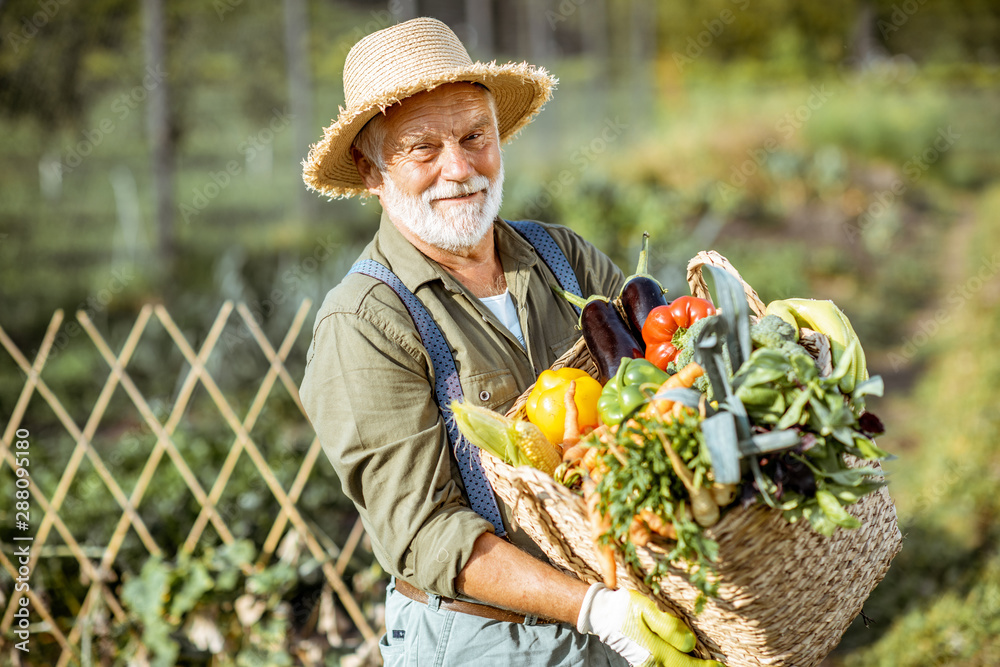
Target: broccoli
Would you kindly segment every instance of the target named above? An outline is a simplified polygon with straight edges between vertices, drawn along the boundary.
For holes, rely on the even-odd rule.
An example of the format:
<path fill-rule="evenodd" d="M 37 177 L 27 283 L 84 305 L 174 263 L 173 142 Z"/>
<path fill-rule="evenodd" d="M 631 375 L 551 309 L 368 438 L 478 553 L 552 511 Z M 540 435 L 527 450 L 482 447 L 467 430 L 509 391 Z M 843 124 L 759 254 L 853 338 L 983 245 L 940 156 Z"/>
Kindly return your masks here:
<path fill-rule="evenodd" d="M 667 372 L 676 372 L 695 360 L 694 342 L 702 330 L 712 321 L 719 319 L 719 315 L 711 315 L 695 321 L 688 329 L 681 343 L 680 350 L 677 356 L 667 368 Z M 707 376 L 703 375 L 695 381 L 693 388 L 704 393 L 711 393 Z M 723 348 L 727 366 L 731 366 L 728 356 L 728 351 Z"/>
<path fill-rule="evenodd" d="M 791 360 L 795 355 L 805 355 L 812 362 L 812 358 L 808 353 L 797 341 L 797 332 L 791 324 L 776 315 L 767 315 L 756 322 L 751 324 L 750 335 L 755 348 L 766 348 L 778 351 L 787 359 Z"/>
<path fill-rule="evenodd" d="M 687 330 L 679 346 L 679 352 L 673 363 L 678 371 L 683 368 L 689 363 L 694 361 L 694 342 L 705 327 L 711 322 L 718 319 L 721 316 L 715 315 L 707 316 L 695 321 Z"/>
<path fill-rule="evenodd" d="M 795 344 L 797 336 L 795 328 L 783 319 L 775 315 L 770 314 L 765 316 L 756 322 L 751 324 L 750 331 L 751 339 L 755 347 L 771 348 L 780 350 L 784 348 L 786 343 L 791 343 Z"/>

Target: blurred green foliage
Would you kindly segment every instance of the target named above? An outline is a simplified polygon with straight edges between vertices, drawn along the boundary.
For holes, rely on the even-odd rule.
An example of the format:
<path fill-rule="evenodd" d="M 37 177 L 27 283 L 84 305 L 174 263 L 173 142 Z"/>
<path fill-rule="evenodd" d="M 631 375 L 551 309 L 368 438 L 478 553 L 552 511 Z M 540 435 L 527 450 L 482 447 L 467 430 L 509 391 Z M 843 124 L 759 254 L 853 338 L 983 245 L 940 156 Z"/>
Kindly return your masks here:
<path fill-rule="evenodd" d="M 831 663 L 857 665 L 994 664 L 998 663 L 998 423 L 994 413 L 1000 280 L 978 273 L 995 261 L 1000 210 L 1000 72 L 1000 9 L 981 0 L 794 3 L 783 0 L 658 3 L 655 51 L 637 62 L 626 25 L 634 4 L 609 0 L 611 52 L 595 56 L 583 34 L 589 5 L 551 28 L 566 53 L 545 63 L 562 81 L 547 109 L 506 148 L 507 178 L 503 215 L 566 223 L 631 270 L 643 231 L 651 232 L 651 269 L 675 297 L 686 293 L 685 264 L 700 249 L 713 248 L 729 258 L 766 301 L 793 296 L 832 298 L 850 315 L 869 354 L 870 367 L 887 381 L 887 398 L 872 404 L 888 426 L 880 445 L 900 457 L 887 466 L 905 538 L 903 551 L 864 609 L 874 624 L 855 623 Z M 177 153 L 178 255 L 169 276 L 157 278 L 143 87 L 142 28 L 137 2 L 64 3 L 30 38 L 23 18 L 41 10 L 32 0 L 7 0 L 0 10 L 0 199 L 0 324 L 31 362 L 56 307 L 67 313 L 43 376 L 77 425 L 83 426 L 111 370 L 74 318 L 83 309 L 117 353 L 145 302 L 163 302 L 196 351 L 226 298 L 244 302 L 277 347 L 303 298 L 314 308 L 286 363 L 293 378 L 301 378 L 312 312 L 372 236 L 378 203 L 323 202 L 314 221 L 298 214 L 300 147 L 289 130 L 280 3 L 221 5 L 184 0 L 168 3 L 169 72 Z M 279 664 L 289 656 L 279 636 L 306 628 L 323 580 L 313 560 L 274 564 L 247 578 L 238 567 L 266 537 L 280 508 L 244 453 L 218 506 L 239 542 L 224 548 L 210 527 L 192 556 L 152 560 L 133 530 L 112 566 L 131 623 L 105 635 L 106 650 L 134 651 L 141 640 L 161 662 L 208 659 L 182 637 L 196 619 L 212 618 L 236 664 Z M 352 41 L 390 22 L 383 4 L 309 3 L 315 139 L 342 101 L 339 78 Z M 131 492 L 157 440 L 120 389 L 97 427 L 93 445 L 127 495 Z M 166 331 L 153 321 L 127 368 L 157 419 L 166 422 L 189 367 Z M 251 432 L 284 488 L 290 487 L 313 435 L 285 390 L 278 386 Z M 209 488 L 236 438 L 199 387 L 173 437 L 203 489 Z M 270 365 L 234 314 L 207 368 L 241 419 Z M 122 510 L 86 458 L 60 512 L 84 547 L 106 546 Z M 161 544 L 182 544 L 200 508 L 174 465 L 164 459 L 139 513 Z M 342 545 L 355 516 L 332 471 L 321 459 L 297 504 L 317 532 Z M 37 394 L 24 415 L 42 449 L 32 476 L 50 497 L 76 444 Z M 53 555 L 33 576 L 61 621 L 73 618 L 85 587 L 74 559 Z M 382 572 L 357 556 L 346 573 L 374 617 Z M 9 355 L 0 354 L 0 414 L 10 415 L 26 379 Z M 244 595 L 261 613 L 247 644 L 231 602 Z M 240 167 L 222 187 L 218 181 L 233 161 Z M 9 591 L 11 579 L 0 572 L 0 590 Z"/>
<path fill-rule="evenodd" d="M 219 548 L 209 550 L 199 558 L 181 557 L 173 564 L 154 557 L 144 561 L 138 576 L 127 576 L 121 588 L 121 603 L 135 619 L 135 628 L 124 628 L 117 637 L 120 647 L 115 655 L 117 660 L 146 661 L 155 667 L 164 667 L 192 660 L 199 652 L 210 650 L 219 657 L 218 664 L 231 666 L 258 665 L 288 666 L 294 664 L 289 651 L 295 645 L 289 641 L 291 606 L 281 598 L 294 587 L 298 574 L 295 568 L 281 562 L 247 576 L 241 570 L 250 566 L 256 554 L 252 541 L 244 540 Z M 182 646 L 176 638 L 182 625 L 188 626 L 188 646 L 182 659 Z M 224 604 L 236 598 L 233 605 Z"/>
<path fill-rule="evenodd" d="M 994 185 L 976 204 L 975 220 L 959 242 L 966 261 L 946 267 L 942 281 L 953 297 L 942 302 L 942 310 L 926 312 L 915 328 L 918 333 L 938 327 L 932 336 L 909 336 L 913 348 L 900 350 L 900 356 L 911 353 L 926 369 L 913 391 L 893 396 L 886 407 L 894 425 L 892 437 L 899 459 L 886 465 L 904 536 L 904 547 L 886 578 L 870 599 L 865 611 L 876 618 L 895 619 L 893 623 L 878 622 L 879 641 L 846 657 L 843 664 L 852 666 L 993 665 L 1000 660 L 1000 502 L 996 490 L 1000 474 L 1000 421 L 992 407 L 999 390 L 1000 360 L 997 323 L 1000 319 L 999 255 L 1000 233 L 994 221 L 1000 213 L 1000 187 Z M 857 641 L 860 632 L 847 637 Z"/>

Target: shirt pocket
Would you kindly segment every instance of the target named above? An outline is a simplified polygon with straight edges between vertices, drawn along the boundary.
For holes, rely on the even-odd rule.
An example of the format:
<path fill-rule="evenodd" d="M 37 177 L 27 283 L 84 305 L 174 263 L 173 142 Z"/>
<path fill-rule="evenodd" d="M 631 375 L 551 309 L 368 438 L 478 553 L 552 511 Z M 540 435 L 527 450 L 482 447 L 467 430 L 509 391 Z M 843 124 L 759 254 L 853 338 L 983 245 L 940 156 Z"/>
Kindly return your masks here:
<path fill-rule="evenodd" d="M 497 410 L 517 398 L 521 393 L 511 371 L 502 369 L 467 376 L 462 382 L 465 398 L 470 403 L 493 410 Z"/>
<path fill-rule="evenodd" d="M 549 346 L 552 355 L 553 363 L 569 350 L 579 339 L 581 334 L 578 332 L 574 332 L 573 334 Z"/>

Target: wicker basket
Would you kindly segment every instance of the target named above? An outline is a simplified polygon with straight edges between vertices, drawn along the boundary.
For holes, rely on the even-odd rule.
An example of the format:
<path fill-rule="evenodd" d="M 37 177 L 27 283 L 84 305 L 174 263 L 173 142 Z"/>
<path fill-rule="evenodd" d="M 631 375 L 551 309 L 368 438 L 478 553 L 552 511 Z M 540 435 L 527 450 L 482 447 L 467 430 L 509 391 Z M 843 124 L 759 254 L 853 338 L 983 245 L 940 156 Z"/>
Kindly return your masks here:
<path fill-rule="evenodd" d="M 902 544 L 894 505 L 885 486 L 848 508 L 862 522 L 861 529 L 839 530 L 830 538 L 813 532 L 806 521 L 789 525 L 778 512 L 759 505 L 729 510 L 718 524 L 706 532 L 719 543 L 719 598 L 710 598 L 700 615 L 693 612 L 698 590 L 689 583 L 681 568 L 674 568 L 662 583 L 661 594 L 656 594 L 644 583 L 642 574 L 618 560 L 618 578 L 625 586 L 642 592 L 685 619 L 699 638 L 697 654 L 720 660 L 730 667 L 770 665 L 817 666 L 836 645 L 874 587 L 881 581 Z M 483 452 L 484 468 L 497 494 L 512 508 L 515 519 L 557 566 L 587 582 L 601 581 L 582 499 L 547 475 L 528 467 L 514 468 Z M 707 262 L 727 270 L 743 282 L 753 312 L 763 314 L 763 303 L 726 260 L 713 251 L 699 254 L 689 264 L 688 280 L 694 295 L 708 298 L 708 290 L 700 275 L 700 267 Z M 596 367 L 581 339 L 554 367 L 578 367 L 596 377 Z M 815 336 L 807 348 L 829 369 L 829 347 L 824 336 Z M 654 546 L 638 549 L 643 568 L 648 570 L 665 552 Z M 524 394 L 509 413 L 523 417 Z"/>

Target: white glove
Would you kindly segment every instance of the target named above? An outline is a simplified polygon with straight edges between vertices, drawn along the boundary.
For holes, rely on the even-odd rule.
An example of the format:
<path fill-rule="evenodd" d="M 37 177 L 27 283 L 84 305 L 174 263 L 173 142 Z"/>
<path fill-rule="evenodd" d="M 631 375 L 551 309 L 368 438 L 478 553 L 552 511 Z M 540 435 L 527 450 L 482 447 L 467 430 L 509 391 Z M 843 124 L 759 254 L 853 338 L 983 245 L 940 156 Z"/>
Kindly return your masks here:
<path fill-rule="evenodd" d="M 602 584 L 593 584 L 586 593 L 577 622 L 577 630 L 582 633 L 594 634 L 635 667 L 679 667 L 716 665 L 722 667 L 720 663 L 696 659 L 686 654 L 695 647 L 695 637 L 692 631 L 679 619 L 658 609 L 654 603 L 637 592 L 622 589 L 611 591 Z"/>

